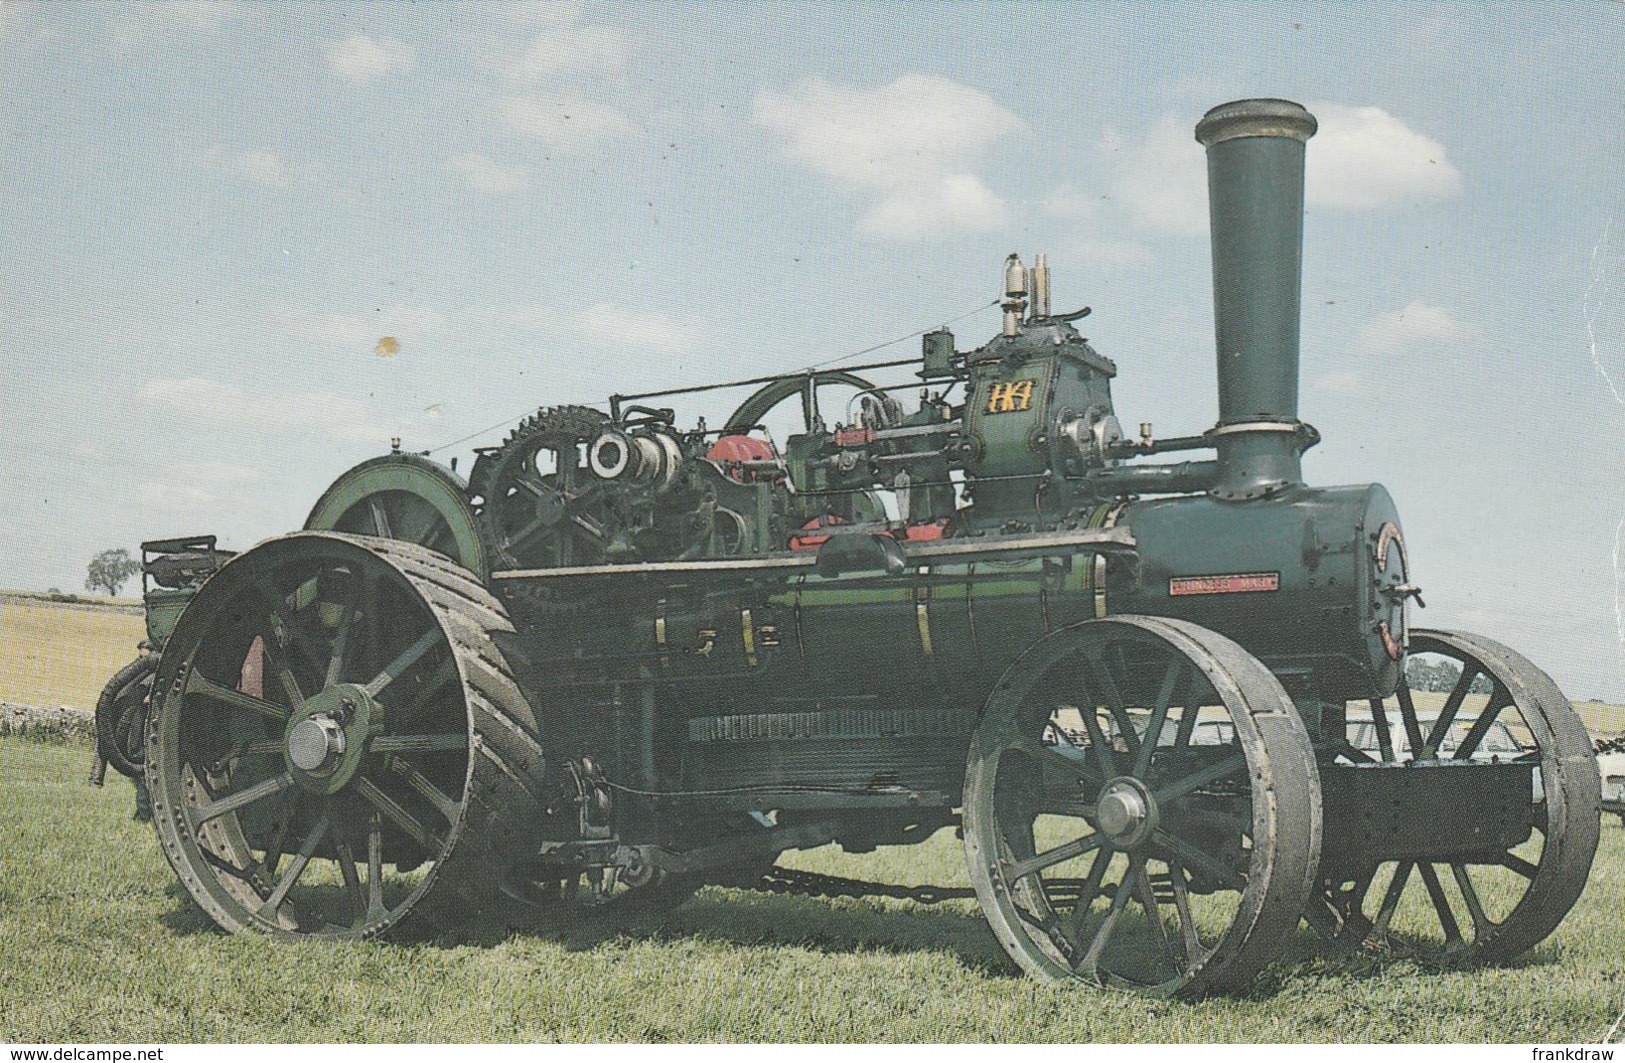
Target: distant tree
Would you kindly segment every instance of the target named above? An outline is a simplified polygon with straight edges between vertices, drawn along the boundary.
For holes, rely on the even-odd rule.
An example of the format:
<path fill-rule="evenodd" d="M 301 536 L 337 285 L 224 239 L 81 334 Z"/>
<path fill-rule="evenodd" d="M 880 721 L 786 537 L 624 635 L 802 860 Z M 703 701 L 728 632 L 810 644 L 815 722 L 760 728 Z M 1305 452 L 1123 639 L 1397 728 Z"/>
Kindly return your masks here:
<path fill-rule="evenodd" d="M 131 577 L 141 570 L 140 562 L 132 558 L 125 548 L 103 550 L 89 562 L 85 587 L 90 591 L 103 590 L 109 596 L 116 596 L 120 587 Z"/>

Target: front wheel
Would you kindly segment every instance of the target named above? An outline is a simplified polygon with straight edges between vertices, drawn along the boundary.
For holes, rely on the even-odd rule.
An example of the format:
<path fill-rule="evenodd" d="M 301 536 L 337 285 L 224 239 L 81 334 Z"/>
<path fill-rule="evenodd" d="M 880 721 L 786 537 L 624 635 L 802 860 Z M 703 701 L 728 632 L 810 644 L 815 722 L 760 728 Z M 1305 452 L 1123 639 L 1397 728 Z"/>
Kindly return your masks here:
<path fill-rule="evenodd" d="M 1320 783 L 1309 738 L 1282 686 L 1263 665 L 1230 639 L 1190 623 L 1160 618 L 1127 616 L 1081 623 L 1047 635 L 1011 665 L 994 690 L 971 745 L 964 798 L 964 835 L 969 874 L 983 911 L 1005 951 L 1027 972 L 1049 981 L 1079 981 L 1155 995 L 1190 997 L 1247 986 L 1295 927 L 1315 881 L 1321 829 Z"/>

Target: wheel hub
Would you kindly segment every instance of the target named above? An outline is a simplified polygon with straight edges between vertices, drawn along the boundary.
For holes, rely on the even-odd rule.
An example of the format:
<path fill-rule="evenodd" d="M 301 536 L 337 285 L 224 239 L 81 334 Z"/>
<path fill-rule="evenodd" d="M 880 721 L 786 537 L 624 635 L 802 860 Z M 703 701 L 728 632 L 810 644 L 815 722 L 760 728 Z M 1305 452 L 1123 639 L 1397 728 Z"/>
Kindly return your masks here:
<path fill-rule="evenodd" d="M 332 794 L 342 789 L 355 773 L 373 726 L 379 719 L 378 708 L 362 686 L 354 684 L 335 684 L 306 699 L 301 709 L 291 714 L 283 736 L 284 759 L 291 775 L 302 788 L 313 793 Z"/>
<path fill-rule="evenodd" d="M 290 729 L 287 740 L 287 757 L 294 766 L 313 775 L 325 775 L 330 773 L 338 758 L 344 753 L 347 743 L 342 725 L 332 716 L 303 718 Z"/>
<path fill-rule="evenodd" d="M 1158 827 L 1159 815 L 1155 799 L 1140 780 L 1126 776 L 1109 781 L 1102 790 L 1096 802 L 1097 828 L 1116 849 L 1130 850 L 1144 843 Z"/>

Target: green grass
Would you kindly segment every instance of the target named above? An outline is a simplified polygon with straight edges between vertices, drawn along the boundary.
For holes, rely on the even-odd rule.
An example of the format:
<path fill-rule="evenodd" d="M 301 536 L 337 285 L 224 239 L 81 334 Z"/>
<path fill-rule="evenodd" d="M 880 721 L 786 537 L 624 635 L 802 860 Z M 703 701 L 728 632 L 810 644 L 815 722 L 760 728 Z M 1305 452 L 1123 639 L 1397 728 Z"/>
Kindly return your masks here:
<path fill-rule="evenodd" d="M 621 934 L 583 924 L 559 934 L 388 944 L 285 944 L 218 933 L 177 885 L 149 828 L 130 822 L 131 790 L 120 778 L 100 792 L 86 786 L 87 748 L 0 738 L 0 1038 L 28 1042 L 155 1041 L 852 1041 L 1307 1041 L 1572 1042 L 1600 1039 L 1625 1002 L 1625 835 L 1611 816 L 1587 893 L 1557 933 L 1513 968 L 1431 973 L 1409 963 L 1327 959 L 1303 933 L 1249 996 L 1183 1004 L 1036 983 L 1013 972 L 970 902 L 927 907 L 896 900 L 833 901 L 711 889 L 675 911 L 660 929 Z M 893 881 L 964 884 L 959 846 L 947 831 L 922 846 L 857 857 L 824 850 L 785 858 L 793 866 Z"/>

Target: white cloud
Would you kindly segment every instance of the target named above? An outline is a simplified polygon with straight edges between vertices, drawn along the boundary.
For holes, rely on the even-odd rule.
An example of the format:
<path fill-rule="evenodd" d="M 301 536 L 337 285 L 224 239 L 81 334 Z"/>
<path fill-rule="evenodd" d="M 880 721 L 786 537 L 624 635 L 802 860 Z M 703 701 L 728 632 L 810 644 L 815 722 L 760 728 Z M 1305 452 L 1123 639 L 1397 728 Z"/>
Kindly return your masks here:
<path fill-rule="evenodd" d="M 1441 144 L 1415 131 L 1381 108 L 1319 102 L 1311 107 L 1320 129 L 1307 145 L 1305 196 L 1309 207 L 1362 211 L 1440 200 L 1459 194 L 1463 181 Z M 1133 141 L 1109 132 L 1101 144 L 1109 174 L 1109 197 L 1124 206 L 1137 223 L 1154 230 L 1186 235 L 1206 233 L 1208 225 L 1206 157 L 1189 123 L 1166 114 L 1141 138 Z"/>
<path fill-rule="evenodd" d="M 905 190 L 888 194 L 859 221 L 859 229 L 869 234 L 905 242 L 915 242 L 944 232 L 992 230 L 1005 224 L 1007 213 L 1003 201 L 976 176 L 969 174 L 947 174 L 930 183 L 913 183 Z"/>
<path fill-rule="evenodd" d="M 1100 214 L 1100 197 L 1072 184 L 1064 184 L 1050 190 L 1039 205 L 1046 213 L 1059 218 L 1078 220 L 1092 219 Z"/>
<path fill-rule="evenodd" d="M 207 153 L 208 162 L 220 171 L 265 188 L 279 190 L 288 188 L 292 183 L 289 173 L 279 156 L 272 152 L 254 149 L 233 148 L 222 145 L 214 145 Z"/>
<path fill-rule="evenodd" d="M 403 345 L 443 329 L 446 323 L 444 315 L 432 308 L 393 306 L 378 309 L 366 314 L 351 313 L 292 311 L 277 315 L 276 324 L 287 334 L 311 342 L 361 353 L 373 351 L 382 336 L 396 337 Z"/>
<path fill-rule="evenodd" d="M 1111 131 L 1104 137 L 1101 145 L 1111 177 L 1108 198 L 1127 210 L 1135 221 L 1150 229 L 1193 236 L 1208 231 L 1206 160 L 1189 124 L 1168 114 L 1155 123 L 1143 139 L 1132 142 Z"/>
<path fill-rule="evenodd" d="M 1362 327 L 1357 335 L 1356 344 L 1359 348 L 1380 353 L 1397 353 L 1421 344 L 1454 342 L 1473 338 L 1478 331 L 1470 325 L 1459 321 L 1446 309 L 1414 301 L 1402 309 L 1380 314 Z"/>
<path fill-rule="evenodd" d="M 381 442 L 401 433 L 399 427 L 379 422 L 361 401 L 327 392 L 304 392 L 249 389 L 200 377 L 151 379 L 141 386 L 137 396 L 149 410 L 206 423 L 280 434 L 317 434 L 340 442 Z"/>
<path fill-rule="evenodd" d="M 1318 390 L 1338 395 L 1355 395 L 1361 393 L 1364 389 L 1363 381 L 1357 373 L 1346 371 L 1337 371 L 1321 375 L 1314 380 L 1314 387 Z"/>
<path fill-rule="evenodd" d="M 497 113 L 510 128 L 519 133 L 542 140 L 553 150 L 568 154 L 589 150 L 599 142 L 633 132 L 633 125 L 624 112 L 615 107 L 588 99 L 577 92 L 546 95 L 514 95 L 499 97 L 495 102 Z"/>
<path fill-rule="evenodd" d="M 659 312 L 624 309 L 602 301 L 585 309 L 571 323 L 574 330 L 588 341 L 602 346 L 648 350 L 663 354 L 676 354 L 692 350 L 705 340 L 707 332 L 702 322 L 691 318 L 676 318 Z"/>
<path fill-rule="evenodd" d="M 594 346 L 620 350 L 649 351 L 662 354 L 677 354 L 697 349 L 709 340 L 712 331 L 702 319 L 669 315 L 658 311 L 630 309 L 603 300 L 585 308 L 565 310 L 537 304 L 484 308 L 473 313 L 482 323 L 518 329 L 558 342 L 581 339 Z"/>
<path fill-rule="evenodd" d="M 536 33 L 517 54 L 507 54 L 495 60 L 495 65 L 506 76 L 516 81 L 533 82 L 570 72 L 587 71 L 614 71 L 623 68 L 628 50 L 627 37 L 620 31 L 609 26 L 583 24 L 579 6 L 575 4 L 539 4 L 525 6 L 510 12 L 517 21 L 524 21 L 536 27 Z"/>
<path fill-rule="evenodd" d="M 1403 122 L 1379 107 L 1319 103 L 1310 108 L 1320 122 L 1319 132 L 1308 144 L 1306 191 L 1309 204 L 1348 210 L 1368 210 L 1401 204 L 1437 201 L 1460 194 L 1463 180 L 1440 143 L 1407 127 Z"/>
<path fill-rule="evenodd" d="M 755 122 L 785 137 L 787 155 L 844 185 L 880 194 L 880 198 L 859 223 L 865 232 L 909 242 L 945 232 L 988 230 L 1005 223 L 1005 204 L 974 171 L 987 149 L 999 139 L 1026 129 L 1020 119 L 981 92 L 940 76 L 906 75 L 870 91 L 810 80 L 788 93 L 762 92 L 754 103 Z"/>
<path fill-rule="evenodd" d="M 355 84 L 367 84 L 387 75 L 404 72 L 412 68 L 416 59 L 416 50 L 410 45 L 391 37 L 374 38 L 361 34 L 355 34 L 326 45 L 328 65 L 338 77 Z"/>
<path fill-rule="evenodd" d="M 452 157 L 446 164 L 446 170 L 461 175 L 473 190 L 490 194 L 511 194 L 527 186 L 531 170 L 524 166 L 505 166 L 481 154 L 467 153 Z"/>

